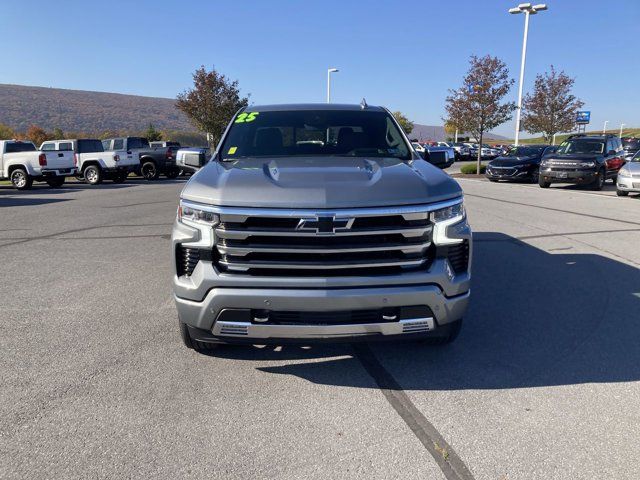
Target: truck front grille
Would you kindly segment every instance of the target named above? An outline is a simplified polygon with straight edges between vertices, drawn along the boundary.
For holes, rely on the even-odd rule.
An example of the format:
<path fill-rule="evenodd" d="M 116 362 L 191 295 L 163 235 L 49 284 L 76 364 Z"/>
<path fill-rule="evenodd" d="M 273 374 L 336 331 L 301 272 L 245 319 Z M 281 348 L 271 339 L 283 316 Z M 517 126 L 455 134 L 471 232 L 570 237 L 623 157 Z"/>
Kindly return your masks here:
<path fill-rule="evenodd" d="M 516 173 L 516 169 L 515 168 L 503 167 L 489 167 L 489 172 L 494 175 L 511 176 L 515 174 Z"/>
<path fill-rule="evenodd" d="M 348 276 L 375 274 L 396 274 L 408 270 L 426 268 L 430 260 L 432 226 L 428 212 L 390 213 L 384 210 L 364 209 L 363 213 L 354 215 L 352 210 L 343 214 L 338 211 L 326 214 L 310 215 L 304 212 L 285 212 L 278 214 L 261 215 L 257 210 L 255 214 L 221 214 L 221 222 L 215 229 L 216 240 L 214 261 L 218 269 L 227 273 L 267 276 Z"/>

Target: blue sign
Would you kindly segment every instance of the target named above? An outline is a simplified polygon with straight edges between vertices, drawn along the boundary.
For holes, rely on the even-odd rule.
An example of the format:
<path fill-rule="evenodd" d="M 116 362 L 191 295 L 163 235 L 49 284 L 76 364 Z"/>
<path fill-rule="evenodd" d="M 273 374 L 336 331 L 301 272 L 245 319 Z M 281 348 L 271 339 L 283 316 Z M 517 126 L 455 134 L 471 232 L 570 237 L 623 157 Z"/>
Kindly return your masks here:
<path fill-rule="evenodd" d="M 576 113 L 576 123 L 579 124 L 586 124 L 590 123 L 590 111 L 579 111 L 577 112 Z"/>

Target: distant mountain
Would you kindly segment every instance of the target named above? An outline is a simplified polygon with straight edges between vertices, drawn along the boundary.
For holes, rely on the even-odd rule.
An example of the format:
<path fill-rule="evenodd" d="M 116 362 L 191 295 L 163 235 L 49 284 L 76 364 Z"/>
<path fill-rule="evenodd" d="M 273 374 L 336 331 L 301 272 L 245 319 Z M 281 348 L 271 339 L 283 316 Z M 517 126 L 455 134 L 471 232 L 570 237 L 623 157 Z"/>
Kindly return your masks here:
<path fill-rule="evenodd" d="M 0 123 L 8 125 L 18 131 L 25 131 L 32 123 L 50 131 L 57 127 L 66 132 L 85 132 L 97 133 L 109 130 L 116 131 L 142 131 L 152 123 L 157 130 L 192 131 L 196 130 L 183 113 L 176 109 L 174 99 L 77 90 L 0 84 Z"/>
<path fill-rule="evenodd" d="M 409 139 L 417 139 L 420 141 L 445 141 L 448 136 L 445 131 L 443 126 L 438 126 L 415 124 L 412 131 L 409 135 Z M 486 140 L 506 140 L 506 137 L 492 133 L 488 133 L 484 135 Z M 459 136 L 468 136 L 468 134 L 459 133 Z"/>

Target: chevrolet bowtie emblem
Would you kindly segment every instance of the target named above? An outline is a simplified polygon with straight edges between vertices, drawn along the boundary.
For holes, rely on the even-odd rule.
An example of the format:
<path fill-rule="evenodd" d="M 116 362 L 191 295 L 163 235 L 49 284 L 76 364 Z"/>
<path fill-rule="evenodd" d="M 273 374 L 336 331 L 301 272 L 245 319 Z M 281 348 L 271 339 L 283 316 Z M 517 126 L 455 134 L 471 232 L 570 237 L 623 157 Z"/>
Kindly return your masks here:
<path fill-rule="evenodd" d="M 301 218 L 296 228 L 297 230 L 306 231 L 313 231 L 317 234 L 324 235 L 331 235 L 337 232 L 350 229 L 355 218 L 337 217 L 333 215 L 320 215 L 314 218 Z"/>

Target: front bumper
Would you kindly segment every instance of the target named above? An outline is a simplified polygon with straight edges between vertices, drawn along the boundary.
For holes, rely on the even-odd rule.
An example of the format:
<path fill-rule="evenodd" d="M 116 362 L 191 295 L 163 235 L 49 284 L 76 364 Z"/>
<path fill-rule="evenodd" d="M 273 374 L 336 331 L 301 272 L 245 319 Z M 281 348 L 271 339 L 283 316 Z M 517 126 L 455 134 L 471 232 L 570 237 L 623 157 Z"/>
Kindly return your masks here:
<path fill-rule="evenodd" d="M 548 168 L 540 170 L 540 178 L 546 182 L 553 183 L 568 183 L 585 184 L 592 183 L 596 178 L 599 173 L 595 170 L 562 171 L 554 171 Z"/>
<path fill-rule="evenodd" d="M 195 302 L 174 296 L 180 321 L 188 325 L 199 340 L 223 343 L 266 343 L 283 340 L 314 341 L 346 339 L 350 341 L 356 339 L 401 339 L 407 337 L 437 335 L 448 328 L 448 324 L 462 318 L 468 306 L 470 291 L 451 298 L 445 297 L 437 285 L 417 285 L 391 288 L 320 290 L 276 289 L 267 290 L 218 288 L 210 291 L 202 302 Z M 389 322 L 371 323 L 308 324 L 290 325 L 217 320 L 225 309 L 247 309 L 263 311 L 316 311 L 331 312 L 388 309 L 411 305 L 427 305 L 433 314 Z"/>
<path fill-rule="evenodd" d="M 622 177 L 618 174 L 616 181 L 616 186 L 618 190 L 623 191 L 632 192 L 636 192 L 640 193 L 640 177 Z"/>

